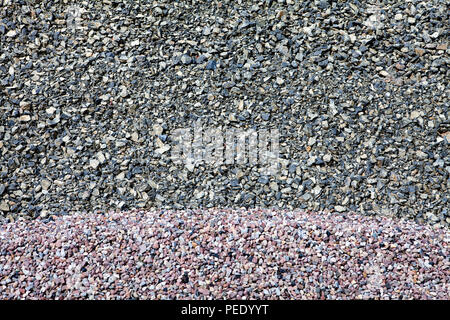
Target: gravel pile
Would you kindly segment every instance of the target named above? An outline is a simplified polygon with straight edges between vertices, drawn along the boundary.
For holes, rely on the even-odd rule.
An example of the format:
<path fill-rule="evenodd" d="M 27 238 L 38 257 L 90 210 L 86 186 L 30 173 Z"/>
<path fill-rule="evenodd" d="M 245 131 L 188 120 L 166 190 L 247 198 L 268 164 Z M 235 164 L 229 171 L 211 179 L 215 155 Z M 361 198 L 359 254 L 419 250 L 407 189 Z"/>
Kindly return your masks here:
<path fill-rule="evenodd" d="M 297 211 L 245 210 L 178 211 L 131 212 L 100 214 L 78 214 L 4 224 L 0 230 L 0 298 L 56 299 L 81 298 L 112 299 L 134 298 L 181 299 L 227 298 L 232 299 L 351 299 L 450 299 L 450 263 L 448 257 L 449 230 L 397 219 L 328 213 L 308 213 Z"/>
<path fill-rule="evenodd" d="M 73 1 L 0 0 L 0 220 L 63 214 L 86 210 L 173 209 L 220 207 L 257 207 L 314 210 L 354 211 L 370 215 L 393 215 L 448 226 L 450 219 L 448 208 L 450 161 L 448 150 L 450 135 L 448 102 L 449 92 L 448 1 L 382 1 L 372 4 L 356 1 L 187 1 L 129 1 L 125 0 Z M 278 174 L 266 177 L 259 166 L 243 165 L 212 166 L 202 162 L 189 169 L 170 160 L 174 129 L 191 127 L 197 119 L 207 126 L 261 130 L 275 128 L 280 130 L 280 169 Z"/>

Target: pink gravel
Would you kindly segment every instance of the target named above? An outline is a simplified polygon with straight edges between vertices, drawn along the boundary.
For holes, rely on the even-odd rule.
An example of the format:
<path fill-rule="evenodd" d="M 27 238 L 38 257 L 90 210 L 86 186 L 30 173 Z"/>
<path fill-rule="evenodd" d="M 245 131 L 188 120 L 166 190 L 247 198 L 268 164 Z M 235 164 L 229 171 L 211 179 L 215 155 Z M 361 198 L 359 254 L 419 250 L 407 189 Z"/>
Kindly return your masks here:
<path fill-rule="evenodd" d="M 352 214 L 262 210 L 211 210 L 202 210 L 75 214 L 55 217 L 51 220 L 18 221 L 0 226 L 0 298 L 5 299 L 292 299 L 449 299 L 449 259 L 448 254 L 449 230 L 385 217 L 367 217 Z"/>

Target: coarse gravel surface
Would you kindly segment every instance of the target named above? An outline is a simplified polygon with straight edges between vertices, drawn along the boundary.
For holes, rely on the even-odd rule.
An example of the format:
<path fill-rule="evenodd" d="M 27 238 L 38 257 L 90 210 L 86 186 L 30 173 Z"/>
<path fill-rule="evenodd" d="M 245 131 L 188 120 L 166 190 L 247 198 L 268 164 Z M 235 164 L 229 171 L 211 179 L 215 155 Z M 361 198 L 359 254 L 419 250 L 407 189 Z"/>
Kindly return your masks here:
<path fill-rule="evenodd" d="M 78 214 L 26 221 L 22 220 L 0 226 L 0 299 L 131 299 L 135 298 L 168 299 L 408 299 L 450 299 L 450 263 L 448 257 L 449 230 L 445 227 L 433 227 L 427 224 L 419 225 L 413 221 L 383 217 L 365 217 L 359 214 L 344 213 L 259 210 L 209 210 L 163 211 L 142 211 Z"/>
<path fill-rule="evenodd" d="M 0 222 L 95 210 L 174 209 L 256 207 L 342 212 L 353 211 L 366 215 L 386 215 L 409 218 L 435 225 L 449 225 L 450 141 L 449 94 L 448 1 L 295 1 L 291 0 L 237 1 L 130 1 L 126 0 L 74 1 L 0 0 Z M 201 161 L 190 167 L 172 162 L 173 132 L 180 128 L 191 128 L 198 119 L 207 127 L 261 130 L 279 129 L 280 165 L 278 174 L 266 175 L 258 165 L 213 165 Z"/>

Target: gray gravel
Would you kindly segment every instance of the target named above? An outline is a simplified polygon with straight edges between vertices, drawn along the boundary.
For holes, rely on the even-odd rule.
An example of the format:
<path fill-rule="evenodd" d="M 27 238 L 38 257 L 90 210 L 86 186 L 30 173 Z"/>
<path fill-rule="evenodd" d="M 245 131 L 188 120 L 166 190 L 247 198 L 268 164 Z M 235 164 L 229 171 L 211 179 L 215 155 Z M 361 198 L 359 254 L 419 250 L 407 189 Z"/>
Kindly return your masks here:
<path fill-rule="evenodd" d="M 0 298 L 55 299 L 127 299 L 131 298 L 172 299 L 224 299 L 446 299 L 450 298 L 450 264 L 448 253 L 450 231 L 444 227 L 438 228 L 398 219 L 331 213 L 308 213 L 297 211 L 248 210 L 216 210 L 188 211 L 168 211 L 78 214 L 4 224 L 0 229 Z"/>
<path fill-rule="evenodd" d="M 319 210 L 354 211 L 368 215 L 387 215 L 413 218 L 418 221 L 449 226 L 450 220 L 448 207 L 450 160 L 448 150 L 450 135 L 449 109 L 448 1 L 379 1 L 378 9 L 357 1 L 195 1 L 195 5 L 188 1 L 22 1 L 0 0 L 0 181 L 0 221 L 40 217 L 83 211 L 150 208 L 178 209 L 217 207 L 258 207 Z M 172 135 L 175 129 L 190 127 L 197 118 L 212 127 L 221 125 L 229 128 L 280 129 L 280 174 L 265 177 L 258 166 L 225 165 L 217 167 L 202 163 L 189 170 L 172 162 L 167 148 L 173 146 Z M 80 17 L 74 17 L 70 5 L 78 5 Z"/>

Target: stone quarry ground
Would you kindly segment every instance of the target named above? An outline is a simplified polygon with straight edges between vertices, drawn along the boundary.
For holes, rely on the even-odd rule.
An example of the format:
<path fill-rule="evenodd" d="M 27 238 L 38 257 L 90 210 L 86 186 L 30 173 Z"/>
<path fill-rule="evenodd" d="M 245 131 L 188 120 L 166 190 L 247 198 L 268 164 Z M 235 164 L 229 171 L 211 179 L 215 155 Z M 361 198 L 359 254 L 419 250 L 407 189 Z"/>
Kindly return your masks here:
<path fill-rule="evenodd" d="M 0 298 L 9 298 L 321 298 L 449 298 L 449 265 L 448 248 L 450 165 L 448 1 L 292 1 L 83 1 L 0 0 Z M 260 165 L 214 164 L 204 161 L 188 167 L 171 159 L 175 129 L 192 127 L 200 121 L 204 127 L 231 129 L 279 131 L 279 169 L 275 174 L 267 174 Z"/>
<path fill-rule="evenodd" d="M 395 220 L 385 217 L 366 217 L 356 214 L 317 213 L 296 211 L 250 210 L 212 210 L 200 210 L 75 214 L 48 220 L 26 221 L 4 225 L 0 230 L 0 298 L 53 299 L 278 299 L 444 299 L 450 298 L 448 248 L 450 234 L 447 228 L 435 228 L 404 220 Z"/>

